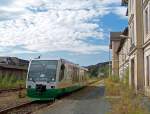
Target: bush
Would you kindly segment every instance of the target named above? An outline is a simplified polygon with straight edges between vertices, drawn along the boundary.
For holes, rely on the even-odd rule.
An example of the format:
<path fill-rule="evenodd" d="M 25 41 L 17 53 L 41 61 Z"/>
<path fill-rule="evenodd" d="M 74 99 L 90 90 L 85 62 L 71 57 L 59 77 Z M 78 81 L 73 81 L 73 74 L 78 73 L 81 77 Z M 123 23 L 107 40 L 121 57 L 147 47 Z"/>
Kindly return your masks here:
<path fill-rule="evenodd" d="M 18 88 L 21 84 L 24 88 L 25 86 L 25 79 L 20 80 L 22 79 L 17 80 L 19 79 L 15 78 L 17 77 L 12 75 L 12 76 L 5 75 L 7 76 L 0 76 L 0 89 L 5 89 L 14 88 Z"/>

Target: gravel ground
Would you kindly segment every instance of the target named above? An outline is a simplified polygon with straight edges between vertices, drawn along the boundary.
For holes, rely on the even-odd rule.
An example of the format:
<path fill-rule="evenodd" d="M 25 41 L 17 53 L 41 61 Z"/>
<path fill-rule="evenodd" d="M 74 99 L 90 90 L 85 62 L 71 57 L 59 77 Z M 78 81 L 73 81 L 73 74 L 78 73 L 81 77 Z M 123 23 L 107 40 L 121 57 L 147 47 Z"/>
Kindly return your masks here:
<path fill-rule="evenodd" d="M 110 105 L 106 100 L 104 97 L 104 87 L 102 83 L 103 82 L 100 82 L 96 83 L 72 94 L 69 96 L 64 98 L 64 99 L 56 101 L 54 104 L 40 111 L 34 113 L 37 114 L 106 114 L 110 109 Z"/>
<path fill-rule="evenodd" d="M 6 93 L 1 93 L 0 96 L 0 110 L 2 110 L 2 109 L 10 107 L 15 106 L 18 104 L 21 104 L 29 101 L 29 99 L 25 98 L 19 98 L 18 96 L 18 92 L 4 92 Z M 22 92 L 25 93 L 25 91 Z"/>

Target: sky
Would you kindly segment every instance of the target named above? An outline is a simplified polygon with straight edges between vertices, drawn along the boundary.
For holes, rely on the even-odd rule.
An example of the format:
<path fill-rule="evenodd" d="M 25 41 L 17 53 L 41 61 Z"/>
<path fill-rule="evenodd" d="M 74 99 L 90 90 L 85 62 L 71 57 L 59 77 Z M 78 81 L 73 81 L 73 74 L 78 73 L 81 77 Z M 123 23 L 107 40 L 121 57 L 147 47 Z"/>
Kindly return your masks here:
<path fill-rule="evenodd" d="M 122 31 L 127 26 L 126 7 L 121 6 L 121 0 L 0 0 L 0 56 L 6 56 L 17 57 L 28 60 L 35 58 L 40 55 L 43 58 L 62 58 L 84 66 L 95 64 L 109 60 L 109 37 L 110 31 Z"/>

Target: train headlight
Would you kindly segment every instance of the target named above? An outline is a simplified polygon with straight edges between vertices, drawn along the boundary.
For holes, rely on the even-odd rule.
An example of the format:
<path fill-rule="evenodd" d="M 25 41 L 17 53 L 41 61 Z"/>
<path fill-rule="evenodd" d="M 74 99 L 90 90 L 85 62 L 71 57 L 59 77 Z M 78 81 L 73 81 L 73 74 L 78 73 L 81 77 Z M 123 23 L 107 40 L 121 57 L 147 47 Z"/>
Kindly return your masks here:
<path fill-rule="evenodd" d="M 55 81 L 54 77 L 53 79 L 52 77 L 52 81 Z"/>
<path fill-rule="evenodd" d="M 29 81 L 32 81 L 34 79 L 30 78 L 29 77 Z"/>

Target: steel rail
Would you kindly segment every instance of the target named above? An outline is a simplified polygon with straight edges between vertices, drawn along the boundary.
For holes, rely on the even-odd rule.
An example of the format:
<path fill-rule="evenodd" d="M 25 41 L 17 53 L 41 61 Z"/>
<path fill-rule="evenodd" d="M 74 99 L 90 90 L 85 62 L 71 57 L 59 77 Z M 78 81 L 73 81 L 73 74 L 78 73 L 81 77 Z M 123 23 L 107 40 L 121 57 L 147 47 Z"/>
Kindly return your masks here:
<path fill-rule="evenodd" d="M 0 89 L 0 95 L 1 93 L 10 92 L 14 92 L 26 89 L 24 88 L 13 88 L 11 89 Z"/>
<path fill-rule="evenodd" d="M 20 109 L 18 108 L 24 107 L 31 104 L 35 102 L 36 101 L 30 101 L 28 102 L 11 107 L 7 108 L 6 108 L 2 110 L 0 110 L 0 114 L 6 114 L 11 111 L 15 109 Z"/>

